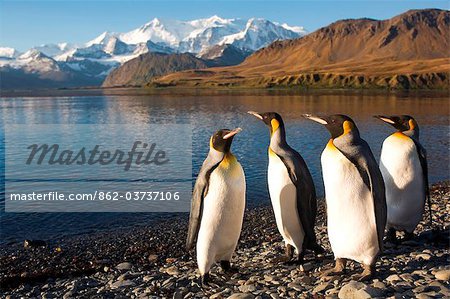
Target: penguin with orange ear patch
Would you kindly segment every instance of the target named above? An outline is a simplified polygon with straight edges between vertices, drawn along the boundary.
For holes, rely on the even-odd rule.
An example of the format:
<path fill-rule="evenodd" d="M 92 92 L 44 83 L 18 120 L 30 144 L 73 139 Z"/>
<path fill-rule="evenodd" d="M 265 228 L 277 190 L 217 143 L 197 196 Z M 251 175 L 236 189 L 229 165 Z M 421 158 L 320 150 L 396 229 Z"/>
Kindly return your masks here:
<path fill-rule="evenodd" d="M 194 188 L 192 198 L 186 249 L 191 251 L 196 241 L 197 260 L 198 268 L 201 275 L 202 284 L 208 285 L 210 281 L 209 271 L 215 263 L 219 262 L 224 271 L 233 271 L 230 262 L 240 237 L 245 207 L 245 199 L 246 185 L 244 172 L 239 162 L 230 150 L 234 136 L 242 130 L 238 128 L 233 130 L 223 129 L 216 132 L 210 139 L 210 149 L 197 178 Z"/>
<path fill-rule="evenodd" d="M 269 128 L 271 137 L 268 152 L 269 156 L 268 175 L 268 184 L 270 197 L 276 220 L 277 227 L 285 243 L 285 256 L 276 260 L 291 263 L 294 251 L 298 254 L 298 258 L 295 262 L 302 263 L 306 248 L 312 250 L 316 253 L 322 253 L 323 249 L 317 243 L 316 236 L 314 231 L 317 208 L 315 188 L 310 172 L 305 162 L 299 153 L 293 149 L 287 144 L 284 124 L 282 118 L 278 113 L 272 112 L 260 113 L 249 111 L 248 113 L 263 121 Z"/>
<path fill-rule="evenodd" d="M 428 171 L 426 154 L 425 150 L 419 141 L 419 128 L 417 123 L 414 118 L 408 115 L 392 116 L 383 116 L 379 115 L 375 117 L 393 126 L 397 131 L 384 140 L 380 160 L 380 167 L 386 186 L 387 214 L 388 241 L 397 242 L 396 231 L 405 231 L 405 239 L 409 239 L 413 237 L 413 231 L 422 218 L 424 211 L 426 198 L 430 212 L 430 227 L 432 222 L 431 205 L 428 184 Z"/>
<path fill-rule="evenodd" d="M 359 276 L 359 280 L 367 280 L 375 274 L 375 265 L 378 255 L 382 252 L 384 231 L 386 222 L 386 209 L 385 188 L 382 176 L 377 163 L 367 143 L 361 138 L 357 127 L 352 119 L 344 115 L 334 115 L 326 117 L 320 117 L 309 115 L 303 116 L 325 126 L 330 133 L 331 137 L 322 154 L 321 159 L 327 209 L 327 226 L 329 239 L 336 262 L 335 268 L 325 273 L 326 275 L 345 272 L 347 260 L 353 260 L 362 264 L 364 270 Z"/>

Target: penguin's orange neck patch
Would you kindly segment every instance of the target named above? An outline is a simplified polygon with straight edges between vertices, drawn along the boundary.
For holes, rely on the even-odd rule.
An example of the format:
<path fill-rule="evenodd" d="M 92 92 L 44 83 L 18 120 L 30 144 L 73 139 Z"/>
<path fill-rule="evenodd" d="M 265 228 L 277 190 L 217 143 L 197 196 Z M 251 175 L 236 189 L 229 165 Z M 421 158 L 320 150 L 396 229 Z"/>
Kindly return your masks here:
<path fill-rule="evenodd" d="M 415 121 L 416 120 L 410 119 L 408 123 L 409 124 L 409 128 L 410 130 L 414 130 L 416 128 L 417 124 Z"/>
<path fill-rule="evenodd" d="M 330 139 L 326 146 L 326 149 L 332 151 L 338 150 L 337 149 L 333 142 L 333 139 Z"/>
<path fill-rule="evenodd" d="M 271 156 L 276 156 L 276 154 L 270 147 L 269 145 L 268 150 L 268 155 Z"/>
<path fill-rule="evenodd" d="M 234 164 L 238 161 L 237 160 L 235 156 L 229 152 L 225 154 L 224 157 L 219 165 L 220 165 L 221 168 L 229 169 Z"/>
<path fill-rule="evenodd" d="M 408 140 L 411 138 L 401 132 L 396 132 L 393 134 L 391 135 L 393 136 L 400 139 Z"/>
<path fill-rule="evenodd" d="M 279 128 L 280 124 L 278 121 L 279 120 L 273 119 L 271 121 L 272 134 Z"/>
<path fill-rule="evenodd" d="M 343 122 L 343 135 L 347 134 L 352 131 L 353 127 L 354 129 L 354 124 L 351 122 L 346 120 L 346 121 Z"/>

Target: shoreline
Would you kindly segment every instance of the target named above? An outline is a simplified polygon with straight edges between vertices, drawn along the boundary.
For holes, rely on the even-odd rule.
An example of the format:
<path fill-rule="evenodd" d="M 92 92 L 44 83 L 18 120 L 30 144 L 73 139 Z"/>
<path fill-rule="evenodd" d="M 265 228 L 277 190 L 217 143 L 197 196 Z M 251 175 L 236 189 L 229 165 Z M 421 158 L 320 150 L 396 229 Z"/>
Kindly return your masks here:
<path fill-rule="evenodd" d="M 188 219 L 188 215 L 181 215 L 150 226 L 112 232 L 105 234 L 84 235 L 62 239 L 58 242 L 50 242 L 46 247 L 24 248 L 22 243 L 0 247 L 0 291 L 8 298 L 41 296 L 69 298 L 75 296 L 99 298 L 120 296 L 146 298 L 151 295 L 168 298 L 193 298 L 199 296 L 212 296 L 216 298 L 226 298 L 232 294 L 243 293 L 232 298 L 276 298 L 284 296 L 291 297 L 307 297 L 312 294 L 334 298 L 344 290 L 369 293 L 376 297 L 389 297 L 397 293 L 409 297 L 424 294 L 420 298 L 450 296 L 449 281 L 440 279 L 446 274 L 450 275 L 449 234 L 450 218 L 448 214 L 450 191 L 450 181 L 433 184 L 431 189 L 434 214 L 434 228 L 439 228 L 439 232 L 433 234 L 423 220 L 415 231 L 416 238 L 399 246 L 386 245 L 385 252 L 377 264 L 378 276 L 366 283 L 351 282 L 351 277 L 360 272 L 360 268 L 352 264 L 347 275 L 333 277 L 329 282 L 320 278 L 320 272 L 332 266 L 333 259 L 326 234 L 324 201 L 318 201 L 319 205 L 316 229 L 319 241 L 327 250 L 326 254 L 316 259 L 310 253 L 306 257 L 306 262 L 303 266 L 274 264 L 270 261 L 283 253 L 280 236 L 277 232 L 271 206 L 254 207 L 246 210 L 241 238 L 232 261 L 240 270 L 231 276 L 223 273 L 217 265 L 211 272 L 214 283 L 218 285 L 204 291 L 199 285 L 194 253 L 186 253 L 184 247 Z M 426 212 L 423 218 L 427 221 Z"/>
<path fill-rule="evenodd" d="M 424 94 L 428 96 L 447 96 L 449 91 L 444 89 L 415 89 L 405 90 L 373 88 L 372 89 L 356 88 L 309 88 L 287 87 L 273 87 L 269 88 L 265 87 L 169 87 L 112 87 L 104 88 L 100 86 L 96 87 L 64 88 L 24 90 L 1 90 L 0 94 L 0 98 L 7 99 L 17 97 L 33 98 L 44 97 L 55 97 L 59 96 L 63 97 L 86 96 L 127 96 L 170 95 L 213 95 L 227 94 L 244 95 L 248 93 L 254 94 L 255 92 L 264 94 L 289 95 L 312 94 L 337 94 L 348 93 L 352 94 L 389 95 L 411 95 L 419 97 Z"/>

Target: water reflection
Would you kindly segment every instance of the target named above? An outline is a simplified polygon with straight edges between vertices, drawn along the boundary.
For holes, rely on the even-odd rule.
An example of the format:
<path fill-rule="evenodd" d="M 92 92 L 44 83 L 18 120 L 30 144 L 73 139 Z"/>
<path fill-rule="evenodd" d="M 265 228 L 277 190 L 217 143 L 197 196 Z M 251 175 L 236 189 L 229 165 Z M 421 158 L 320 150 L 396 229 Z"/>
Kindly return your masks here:
<path fill-rule="evenodd" d="M 192 150 L 193 158 L 193 177 L 195 177 L 208 150 L 209 137 L 216 129 L 240 127 L 244 129 L 233 142 L 233 150 L 243 165 L 247 180 L 247 196 L 249 205 L 266 204 L 268 200 L 266 179 L 267 151 L 269 132 L 263 124 L 247 114 L 247 110 L 279 112 L 285 120 L 288 143 L 301 153 L 311 170 L 319 195 L 324 195 L 320 167 L 320 155 L 329 137 L 325 128 L 302 118 L 302 113 L 328 114 L 341 113 L 350 115 L 356 122 L 363 138 L 367 140 L 378 159 L 382 142 L 392 131 L 391 127 L 373 118 L 373 114 L 412 114 L 421 127 L 421 141 L 428 151 L 431 183 L 449 178 L 449 105 L 447 96 L 433 93 L 411 94 L 385 94 L 336 92 L 299 94 L 291 92 L 272 92 L 250 91 L 246 92 L 188 93 L 162 91 L 151 95 L 144 94 L 72 97 L 18 98 L 0 99 L 0 112 L 2 131 L 6 124 L 132 124 L 145 128 L 145 124 L 153 123 L 164 124 L 189 124 L 193 130 Z M 146 224 L 157 216 L 149 214 L 60 214 L 5 214 L 2 209 L 0 220 L 2 241 L 30 238 L 55 238 L 66 234 L 83 233 L 100 229 L 112 229 L 120 227 Z M 0 152 L 4 156 L 3 142 Z"/>

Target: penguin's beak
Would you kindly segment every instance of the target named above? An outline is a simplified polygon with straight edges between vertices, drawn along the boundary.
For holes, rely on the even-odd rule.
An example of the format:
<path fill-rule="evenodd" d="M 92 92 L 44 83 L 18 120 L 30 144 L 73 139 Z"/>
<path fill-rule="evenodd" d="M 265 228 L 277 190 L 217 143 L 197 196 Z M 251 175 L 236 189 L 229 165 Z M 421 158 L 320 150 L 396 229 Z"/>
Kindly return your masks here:
<path fill-rule="evenodd" d="M 260 119 L 260 120 L 264 120 L 263 119 L 262 115 L 256 112 L 252 111 L 248 111 L 247 113 L 252 115 Z"/>
<path fill-rule="evenodd" d="M 227 134 L 224 136 L 223 135 L 223 139 L 228 139 L 233 136 L 237 134 L 243 130 L 241 128 L 237 128 L 233 130 L 232 130 Z"/>
<path fill-rule="evenodd" d="M 380 115 L 375 115 L 374 117 L 383 121 L 389 124 L 394 125 L 396 124 L 396 122 L 392 120 L 392 119 L 386 116 Z"/>
<path fill-rule="evenodd" d="M 323 125 L 327 125 L 328 123 L 325 119 L 320 117 L 309 114 L 303 114 L 302 116 L 306 118 L 314 121 L 319 123 Z"/>

